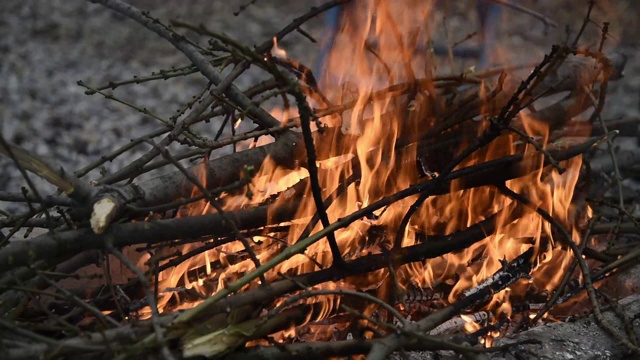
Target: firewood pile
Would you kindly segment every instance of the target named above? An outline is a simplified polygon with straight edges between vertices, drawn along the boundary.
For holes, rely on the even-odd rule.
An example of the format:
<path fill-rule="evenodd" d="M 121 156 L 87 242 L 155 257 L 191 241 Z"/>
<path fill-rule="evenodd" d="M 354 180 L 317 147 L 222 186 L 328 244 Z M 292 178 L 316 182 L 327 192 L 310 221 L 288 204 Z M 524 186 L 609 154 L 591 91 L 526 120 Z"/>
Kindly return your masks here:
<path fill-rule="evenodd" d="M 423 351 L 474 358 L 489 358 L 541 343 L 536 337 L 522 335 L 544 324 L 580 315 L 578 305 L 592 313 L 594 322 L 626 352 L 640 355 L 631 315 L 599 286 L 638 261 L 638 244 L 611 241 L 618 233 L 637 234 L 637 219 L 627 211 L 613 142 L 620 129 L 638 124 L 634 119 L 603 119 L 609 83 L 621 79 L 628 57 L 608 48 L 608 24 L 603 25 L 599 43 L 589 46 L 579 42 L 584 28 L 569 41 L 554 46 L 532 64 L 443 73 L 442 60 L 429 50 L 429 2 L 406 1 L 405 7 L 386 2 L 334 0 L 310 9 L 261 44 L 249 46 L 199 24 L 177 21 L 168 24 L 121 0 L 93 0 L 164 39 L 188 59 L 191 65 L 104 84 L 77 83 L 89 94 L 120 102 L 160 122 L 156 130 L 72 173 L 2 138 L 0 152 L 22 172 L 26 185 L 19 191 L 0 193 L 0 199 L 24 204 L 23 212 L 3 213 L 0 254 L 0 342 L 6 359 L 59 358 L 254 358 L 258 359 L 321 358 L 362 355 L 378 360 L 406 351 Z M 209 80 L 207 85 L 170 118 L 117 98 L 110 90 L 197 73 Z M 345 6 L 342 23 L 321 74 L 287 55 L 277 43 L 293 32 L 304 33 L 304 23 L 336 7 Z M 590 197 L 602 171 L 615 174 L 619 201 L 615 204 Z M 119 170 L 88 178 L 93 170 L 143 144 L 151 149 Z M 268 75 L 268 80 L 240 88 L 238 78 L 251 68 Z M 596 149 L 610 151 L 612 162 L 590 164 L 589 158 Z M 598 208 L 616 209 L 617 223 L 602 221 Z M 51 194 L 39 191 L 33 175 L 59 189 Z M 237 126 L 250 123 L 253 129 L 242 133 Z M 217 149 L 231 149 L 226 155 L 215 156 Z"/>

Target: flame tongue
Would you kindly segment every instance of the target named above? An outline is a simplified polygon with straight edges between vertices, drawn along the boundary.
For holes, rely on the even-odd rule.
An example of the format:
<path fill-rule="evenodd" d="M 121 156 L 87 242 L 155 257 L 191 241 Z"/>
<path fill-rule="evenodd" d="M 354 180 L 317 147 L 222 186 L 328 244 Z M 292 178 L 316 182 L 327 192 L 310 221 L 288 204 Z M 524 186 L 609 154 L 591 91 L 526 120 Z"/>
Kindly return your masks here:
<path fill-rule="evenodd" d="M 322 118 L 326 125 L 338 130 L 317 136 L 316 145 L 320 160 L 319 180 L 325 199 L 345 184 L 345 180 L 356 173 L 359 181 L 348 184 L 326 209 L 330 221 L 334 222 L 372 203 L 422 181 L 424 174 L 435 176 L 441 162 L 446 164 L 487 127 L 487 120 L 463 123 L 440 133 L 453 139 L 453 145 L 424 154 L 425 145 L 436 141 L 423 137 L 446 122 L 455 123 L 454 115 L 459 109 L 446 108 L 447 97 L 432 80 L 436 65 L 431 51 L 416 51 L 430 43 L 433 1 L 404 0 L 400 1 L 358 1 L 358 7 L 347 8 L 340 34 L 329 57 L 323 88 L 328 99 L 334 104 L 356 104 L 342 115 Z M 517 203 L 494 187 L 486 186 L 463 190 L 460 181 L 453 181 L 449 194 L 429 198 L 418 208 L 405 229 L 399 230 L 402 219 L 417 197 L 413 196 L 397 202 L 334 233 L 343 257 L 349 259 L 390 248 L 397 233 L 402 230 L 401 245 L 405 247 L 429 240 L 429 235 L 448 234 L 465 229 L 497 213 L 495 231 L 465 250 L 422 262 L 407 264 L 397 269 L 398 282 L 405 287 L 411 285 L 426 288 L 445 283 L 453 285 L 448 301 L 455 302 L 464 290 L 481 282 L 501 267 L 501 259 L 512 260 L 532 248 L 538 261 L 531 284 L 539 289 L 552 290 L 571 258 L 556 246 L 551 228 L 532 208 L 526 208 L 515 222 L 512 215 Z M 208 296 L 224 287 L 226 283 L 255 268 L 239 242 L 231 242 L 200 254 L 170 271 L 161 274 L 161 289 L 175 287 L 178 283 Z M 527 197 L 534 205 L 545 210 L 567 227 L 573 229 L 573 211 L 571 203 L 582 159 L 575 158 L 561 165 L 568 170 L 561 176 L 556 169 L 542 166 L 542 155 L 537 163 L 532 163 L 527 175 L 505 182 L 508 188 Z M 306 170 L 281 169 L 268 159 L 263 164 L 252 184 L 255 204 L 279 192 L 278 202 L 289 203 L 291 193 L 285 190 L 308 176 Z M 287 233 L 265 234 L 252 240 L 262 242 L 256 256 L 263 263 L 282 250 L 284 246 L 294 244 L 305 231 L 309 220 L 317 211 L 308 186 L 294 221 L 289 224 Z M 266 274 L 268 280 L 278 279 L 278 274 L 302 274 L 330 266 L 333 260 L 327 242 L 323 240 L 312 245 L 302 254 L 298 254 Z M 536 151 L 531 144 L 517 144 L 515 135 L 505 134 L 464 161 L 458 168 L 470 166 L 513 154 Z M 389 270 L 379 270 L 335 284 L 322 284 L 318 288 L 380 289 L 381 296 L 384 292 L 382 284 L 389 275 Z M 511 94 L 505 88 L 499 96 L 489 96 L 484 84 L 473 91 L 488 103 L 478 106 L 478 112 L 486 114 L 499 110 L 498 104 Z M 545 124 L 522 115 L 523 130 L 546 146 L 548 130 Z M 488 308 L 507 312 L 509 297 L 524 296 L 523 292 L 495 295 Z M 225 199 L 227 210 L 246 205 L 247 198 L 230 196 Z M 205 277 L 195 280 L 187 275 L 189 270 L 204 265 Z M 337 305 L 330 299 L 320 317 L 327 316 Z M 211 211 L 205 204 L 202 208 L 191 208 L 191 215 Z M 175 294 L 167 293 L 159 302 L 163 307 Z M 278 48 L 277 56 L 286 58 L 286 53 Z M 318 232 L 322 227 L 319 223 L 310 233 Z M 402 83 L 384 93 L 380 90 Z M 573 230 L 574 241 L 579 242 L 578 234 Z M 466 106 L 464 100 L 456 100 L 461 106 Z M 432 160 L 417 162 L 425 157 Z"/>
<path fill-rule="evenodd" d="M 321 172 L 319 180 L 328 195 L 340 186 L 344 179 L 355 172 L 360 172 L 360 183 L 350 185 L 345 193 L 333 202 L 327 210 L 330 220 L 335 221 L 358 209 L 420 181 L 417 147 L 413 145 L 400 147 L 399 144 L 415 144 L 420 140 L 419 136 L 438 126 L 434 119 L 440 114 L 448 114 L 438 99 L 436 85 L 430 81 L 435 65 L 431 52 L 416 52 L 417 44 L 430 44 L 426 18 L 431 18 L 433 3 L 422 1 L 384 2 L 362 1 L 357 8 L 348 8 L 341 29 L 329 59 L 324 84 L 328 96 L 335 104 L 355 102 L 353 109 L 329 121 L 332 126 L 340 126 L 341 130 L 331 141 L 317 142 L 320 152 L 336 158 L 350 153 L 356 159 L 335 165 L 328 171 Z M 565 261 L 558 251 L 554 254 L 552 229 L 531 209 L 513 223 L 507 214 L 498 219 L 495 232 L 485 240 L 461 252 L 399 269 L 400 282 L 406 285 L 411 282 L 423 287 L 460 276 L 449 299 L 453 301 L 461 291 L 479 282 L 499 268 L 501 258 L 513 259 L 533 245 L 538 255 L 545 254 L 543 264 L 562 266 Z M 446 234 L 464 229 L 503 209 L 513 209 L 515 202 L 491 186 L 458 191 L 459 182 L 453 182 L 450 194 L 431 198 L 417 211 L 403 235 L 402 246 L 408 246 L 416 244 L 416 234 Z M 562 177 L 554 170 L 542 169 L 541 163 L 532 164 L 529 175 L 506 182 L 507 187 L 526 196 L 537 206 L 545 209 L 566 225 L 570 225 L 569 212 L 572 195 L 581 163 L 579 159 L 563 164 L 569 170 Z M 359 221 L 335 234 L 344 257 L 356 256 L 364 252 L 379 252 L 381 246 L 389 247 L 408 208 L 415 201 L 415 197 L 394 203 L 376 216 L 376 220 Z M 504 135 L 466 160 L 460 167 L 469 166 L 519 152 L 535 151 L 531 145 L 515 146 L 515 136 Z M 523 116 L 524 130 L 545 144 L 549 135 L 545 124 Z M 482 112 L 497 111 L 496 104 L 506 101 L 516 81 L 511 81 L 498 97 L 480 93 L 480 97 L 493 100 L 480 108 Z M 326 266 L 331 264 L 327 243 L 318 241 L 305 252 Z M 302 218 L 312 216 L 316 210 L 310 195 L 300 207 L 298 216 Z M 373 225 L 384 228 L 387 235 L 371 243 L 367 240 Z M 292 228 L 287 237 L 290 244 L 297 241 L 306 224 L 301 224 Z M 395 84 L 404 84 L 402 97 L 390 91 L 386 97 L 378 91 Z M 383 271 L 368 276 L 372 284 L 378 284 L 387 273 Z M 296 272 L 306 272 L 316 267 L 302 260 Z M 447 150 L 449 159 L 466 144 L 459 144 Z M 541 288 L 554 287 L 554 282 L 544 278 L 540 283 Z M 430 153 L 429 157 L 440 157 L 439 162 L 447 162 L 447 154 Z M 486 122 L 481 122 L 476 128 L 476 134 L 484 131 Z M 293 271 L 291 264 L 284 264 L 286 270 Z M 475 134 L 469 134 L 468 143 Z"/>

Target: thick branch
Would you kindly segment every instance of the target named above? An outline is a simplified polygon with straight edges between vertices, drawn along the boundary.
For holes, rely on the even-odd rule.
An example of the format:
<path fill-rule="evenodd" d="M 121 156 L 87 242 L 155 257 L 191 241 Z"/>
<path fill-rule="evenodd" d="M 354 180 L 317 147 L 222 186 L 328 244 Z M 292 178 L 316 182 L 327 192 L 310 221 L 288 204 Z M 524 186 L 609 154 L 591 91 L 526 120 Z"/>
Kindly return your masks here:
<path fill-rule="evenodd" d="M 39 259 L 54 261 L 70 257 L 82 251 L 101 248 L 105 240 L 116 246 L 123 246 L 144 243 L 154 243 L 183 238 L 206 236 L 218 236 L 230 234 L 230 229 L 218 213 L 203 216 L 112 225 L 104 234 L 96 234 L 87 229 L 47 234 L 28 240 L 13 242 L 0 250 L 0 271 L 5 271 L 12 268 L 27 265 Z M 351 215 L 337 223 L 331 224 L 334 229 L 343 227 L 375 210 L 428 189 L 434 195 L 451 192 L 451 182 L 460 179 L 456 186 L 459 190 L 499 183 L 525 175 L 549 163 L 541 161 L 543 155 L 538 153 L 532 154 L 517 154 L 454 171 L 439 182 L 438 186 L 433 186 L 434 180 L 424 181 L 383 199 Z M 261 227 L 267 225 L 267 215 L 272 216 L 272 222 L 276 223 L 291 220 L 296 209 L 296 204 L 290 204 L 269 214 L 266 207 L 237 211 L 236 215 L 237 227 L 244 230 Z M 556 161 L 563 161 L 586 152 L 601 139 L 594 139 L 567 149 L 557 149 L 548 151 Z"/>

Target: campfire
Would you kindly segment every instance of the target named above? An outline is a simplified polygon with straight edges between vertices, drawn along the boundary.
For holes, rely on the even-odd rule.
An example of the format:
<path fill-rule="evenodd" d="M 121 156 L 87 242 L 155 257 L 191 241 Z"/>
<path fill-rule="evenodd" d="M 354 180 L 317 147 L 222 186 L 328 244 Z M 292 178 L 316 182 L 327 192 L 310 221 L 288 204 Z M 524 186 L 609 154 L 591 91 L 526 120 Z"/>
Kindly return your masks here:
<path fill-rule="evenodd" d="M 494 341 L 542 324 L 565 319 L 574 304 L 587 298 L 604 330 L 611 332 L 600 311 L 594 283 L 607 277 L 616 269 L 600 270 L 620 259 L 599 255 L 597 242 L 588 242 L 597 220 L 586 197 L 591 174 L 582 157 L 618 134 L 600 120 L 609 82 L 620 78 L 627 58 L 605 50 L 608 24 L 603 29 L 600 44 L 590 47 L 575 44 L 555 45 L 532 65 L 516 66 L 496 52 L 489 56 L 503 67 L 471 68 L 449 75 L 442 69 L 453 68 L 453 43 L 445 54 L 437 54 L 433 31 L 437 3 L 425 1 L 332 1 L 309 11 L 255 49 L 201 26 L 175 21 L 169 27 L 148 14 L 118 0 L 94 1 L 132 19 L 169 41 L 210 84 L 157 134 L 136 141 L 149 146 L 149 152 L 122 169 L 89 182 L 83 177 L 91 167 L 71 174 L 5 141 L 1 150 L 21 168 L 33 172 L 62 191 L 47 198 L 27 190 L 21 196 L 31 205 L 24 226 L 48 206 L 59 206 L 59 215 L 44 217 L 50 232 L 0 247 L 0 268 L 7 275 L 2 281 L 3 329 L 20 328 L 26 340 L 9 336 L 2 342 L 11 357 L 93 355 L 105 351 L 120 358 L 141 358 L 150 351 L 164 358 L 218 357 L 287 358 L 310 352 L 315 358 L 367 354 L 369 359 L 382 359 L 399 350 L 452 351 L 465 354 L 498 350 Z M 319 73 L 289 55 L 281 40 L 314 16 L 341 7 L 340 22 Z M 61 281 L 65 274 L 92 272 L 85 267 L 95 262 L 101 266 L 83 295 L 73 290 Z M 261 69 L 270 79 L 241 91 L 233 82 L 250 67 Z M 76 334 L 60 329 L 19 326 L 58 316 L 79 330 Z M 41 311 L 26 288 L 58 294 Z M 123 84 L 113 82 L 103 88 L 80 82 L 89 94 L 105 94 Z M 158 177 L 138 180 L 140 174 L 159 167 L 173 169 Z M 221 126 L 217 136 L 201 131 L 205 122 Z M 118 280 L 112 268 L 118 262 L 127 274 Z M 632 350 L 637 350 L 636 340 L 617 335 Z M 186 34 L 208 38 L 206 45 L 190 40 Z M 233 145 L 233 151 L 221 156 L 212 151 Z M 480 45 L 490 50 L 488 35 L 480 34 Z M 221 136 L 224 128 L 234 129 L 228 137 Z M 240 132 L 251 121 L 256 128 Z"/>

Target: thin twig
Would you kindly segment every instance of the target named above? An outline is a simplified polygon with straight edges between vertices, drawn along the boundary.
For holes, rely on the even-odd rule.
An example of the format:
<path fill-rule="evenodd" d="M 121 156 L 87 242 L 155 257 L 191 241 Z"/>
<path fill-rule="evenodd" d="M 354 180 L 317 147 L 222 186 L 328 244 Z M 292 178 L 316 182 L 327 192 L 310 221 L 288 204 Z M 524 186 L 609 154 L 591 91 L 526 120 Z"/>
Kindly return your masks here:
<path fill-rule="evenodd" d="M 227 224 L 232 230 L 237 239 L 242 243 L 248 253 L 257 270 L 261 265 L 247 238 L 239 230 L 235 221 L 229 217 L 219 204 L 215 197 L 201 183 L 201 182 L 182 166 L 179 162 L 172 158 L 171 154 L 165 148 L 157 148 L 161 155 L 172 162 L 184 175 L 192 183 L 199 189 L 205 197 L 210 205 L 214 207 L 220 215 L 228 224 Z M 268 282 L 262 273 L 260 277 L 262 287 L 263 286 L 268 286 Z M 155 144 L 150 144 L 155 147 Z"/>
<path fill-rule="evenodd" d="M 141 284 L 145 289 L 146 299 L 152 313 L 152 322 L 156 339 L 158 345 L 160 345 L 163 357 L 167 360 L 171 360 L 175 359 L 171 353 L 166 342 L 164 341 L 163 334 L 163 330 L 159 322 L 159 316 L 160 316 L 156 301 L 149 282 L 143 272 L 136 266 L 121 252 L 107 242 L 105 244 L 105 248 L 118 259 L 124 265 L 136 275 Z"/>
<path fill-rule="evenodd" d="M 106 327 L 108 323 L 116 328 L 121 325 L 112 318 L 104 315 L 101 311 L 92 305 L 80 299 L 69 291 L 47 277 L 42 271 L 38 271 L 38 276 L 48 284 L 54 288 L 62 293 L 66 299 L 83 308 L 90 313 Z"/>
<path fill-rule="evenodd" d="M 587 13 L 584 19 L 580 29 L 577 34 L 572 44 L 573 48 L 577 47 L 579 41 L 587 25 L 590 21 L 590 19 L 591 13 L 595 4 L 595 0 L 589 0 L 589 4 Z"/>
<path fill-rule="evenodd" d="M 518 4 L 511 1 L 505 0 L 489 0 L 489 1 L 508 7 L 526 14 L 531 16 L 543 22 L 546 27 L 550 27 L 556 28 L 559 26 L 555 22 L 550 19 L 542 14 Z"/>
<path fill-rule="evenodd" d="M 304 95 L 299 90 L 294 92 L 299 109 L 303 134 L 305 142 L 305 146 L 307 154 L 307 168 L 309 172 L 313 197 L 321 223 L 326 228 L 330 226 L 330 222 L 323 203 L 322 194 L 322 189 L 319 183 L 318 175 L 318 171 L 316 163 L 316 154 L 310 124 L 312 116 L 312 112 L 307 103 Z M 337 243 L 334 232 L 328 232 L 327 237 L 333 259 L 333 264 L 337 266 L 342 265 L 344 261 Z"/>
<path fill-rule="evenodd" d="M 523 131 L 519 129 L 512 126 L 507 126 L 506 129 L 517 134 L 525 141 L 533 146 L 538 151 L 544 154 L 546 159 L 552 166 L 558 170 L 559 174 L 565 173 L 566 169 L 561 166 L 551 155 L 551 154 L 546 151 L 541 144 L 537 142 L 534 138 Z"/>

